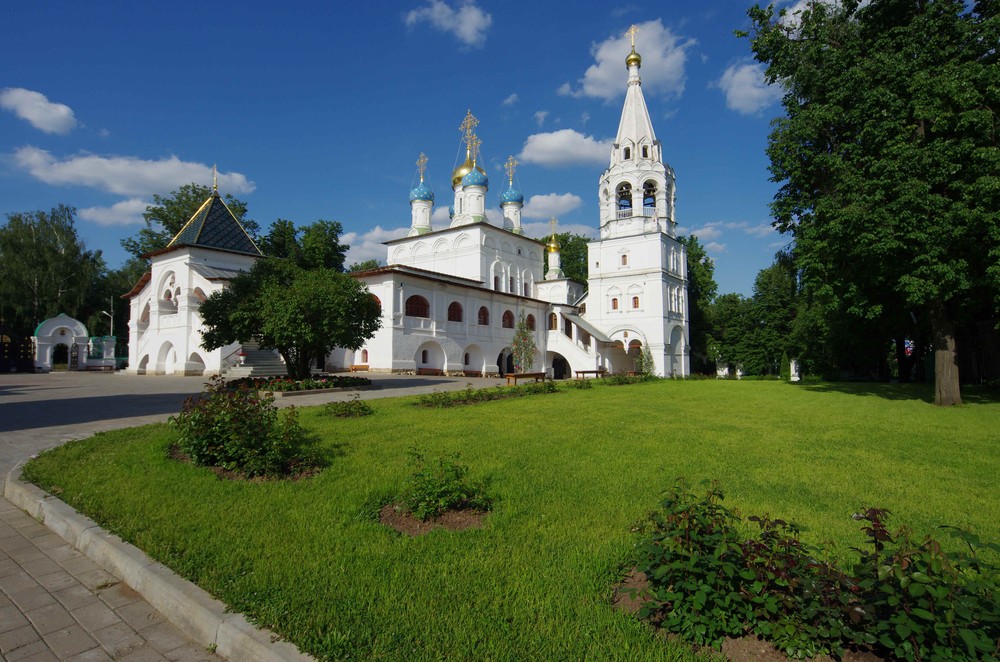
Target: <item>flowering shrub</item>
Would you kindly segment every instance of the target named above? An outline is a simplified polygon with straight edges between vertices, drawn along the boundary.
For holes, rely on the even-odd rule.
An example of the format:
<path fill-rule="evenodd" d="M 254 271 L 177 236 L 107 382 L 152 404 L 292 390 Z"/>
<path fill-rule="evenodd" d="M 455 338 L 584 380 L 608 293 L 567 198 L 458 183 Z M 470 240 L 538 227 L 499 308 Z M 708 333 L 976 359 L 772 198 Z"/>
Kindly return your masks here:
<path fill-rule="evenodd" d="M 438 517 L 447 511 L 468 508 L 484 511 L 489 510 L 492 501 L 485 495 L 483 484 L 476 482 L 471 483 L 467 480 L 468 468 L 455 462 L 461 455 L 454 453 L 428 460 L 420 449 L 412 448 L 408 453 L 418 469 L 407 479 L 407 486 L 402 497 L 402 502 L 411 513 L 420 520 L 426 520 Z"/>

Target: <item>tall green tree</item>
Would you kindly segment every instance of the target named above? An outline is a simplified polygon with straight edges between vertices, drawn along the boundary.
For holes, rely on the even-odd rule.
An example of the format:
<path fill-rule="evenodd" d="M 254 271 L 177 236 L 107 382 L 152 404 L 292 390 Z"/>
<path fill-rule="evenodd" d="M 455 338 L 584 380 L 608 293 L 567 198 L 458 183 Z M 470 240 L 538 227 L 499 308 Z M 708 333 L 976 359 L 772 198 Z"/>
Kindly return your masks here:
<path fill-rule="evenodd" d="M 708 341 L 711 331 L 709 324 L 708 311 L 717 294 L 718 287 L 714 277 L 714 262 L 708 255 L 704 247 L 695 235 L 677 238 L 686 247 L 687 261 L 688 295 L 688 314 L 690 326 L 691 368 L 693 372 L 706 373 L 713 369 L 714 362 L 709 355 Z"/>
<path fill-rule="evenodd" d="M 270 257 L 278 257 L 288 259 L 305 269 L 331 269 L 343 273 L 346 253 L 350 246 L 339 241 L 343 230 L 342 223 L 335 221 L 320 220 L 299 229 L 291 220 L 277 219 L 271 226 L 267 234 L 261 238 L 260 245 L 263 252 Z"/>
<path fill-rule="evenodd" d="M 330 269 L 305 269 L 288 260 L 263 259 L 256 262 L 250 271 L 239 274 L 231 280 L 228 287 L 209 296 L 199 309 L 206 328 L 203 334 L 203 346 L 209 350 L 255 339 L 264 348 L 277 350 L 284 360 L 290 377 L 297 379 L 308 377 L 314 364 L 336 347 L 357 350 L 380 326 L 381 309 L 364 285 L 352 277 Z"/>
<path fill-rule="evenodd" d="M 382 266 L 379 260 L 373 258 L 359 262 L 353 263 L 348 267 L 348 272 L 354 273 L 355 272 L 365 271 L 377 269 Z"/>
<path fill-rule="evenodd" d="M 861 318 L 876 319 L 888 308 L 908 309 L 929 321 L 935 354 L 936 404 L 949 405 L 961 402 L 955 335 L 956 324 L 1000 302 L 1000 127 L 1000 68 L 997 64 L 997 45 L 1000 41 L 1000 13 L 996 0 L 980 0 L 970 6 L 962 0 L 874 0 L 863 8 L 857 0 L 844 0 L 842 4 L 810 3 L 796 20 L 782 20 L 772 6 L 749 9 L 751 48 L 757 60 L 766 65 L 766 80 L 784 86 L 784 116 L 775 122 L 768 149 L 773 179 L 782 185 L 772 204 L 777 228 L 793 236 L 800 269 L 820 295 L 837 299 L 844 309 Z"/>
<path fill-rule="evenodd" d="M 90 251 L 78 237 L 75 225 L 75 208 L 60 204 L 48 212 L 40 211 L 8 214 L 6 222 L 0 229 L 0 316 L 19 333 L 27 335 L 41 322 L 60 313 L 86 321 L 92 311 L 87 308 L 87 298 L 103 276 L 106 266 L 100 251 Z"/>
<path fill-rule="evenodd" d="M 145 226 L 138 231 L 136 235 L 121 240 L 122 247 L 133 257 L 138 258 L 167 246 L 172 238 L 177 234 L 212 193 L 212 188 L 191 182 L 182 186 L 167 196 L 153 195 L 154 204 L 148 206 L 143 216 Z M 247 204 L 227 193 L 224 197 L 227 206 L 252 237 L 256 237 L 259 227 L 255 221 L 246 218 Z"/>

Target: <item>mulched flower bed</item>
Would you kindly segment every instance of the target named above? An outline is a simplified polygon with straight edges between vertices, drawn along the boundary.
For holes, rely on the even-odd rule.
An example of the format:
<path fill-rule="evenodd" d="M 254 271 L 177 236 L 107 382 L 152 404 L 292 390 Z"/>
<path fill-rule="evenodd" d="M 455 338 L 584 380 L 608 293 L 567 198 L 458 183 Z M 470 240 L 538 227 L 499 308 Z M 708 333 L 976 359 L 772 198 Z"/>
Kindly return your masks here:
<path fill-rule="evenodd" d="M 440 517 L 424 521 L 419 519 L 398 504 L 386 504 L 380 509 L 379 521 L 385 526 L 390 527 L 401 533 L 414 537 L 424 535 L 436 529 L 443 529 L 451 531 L 458 531 L 471 528 L 482 528 L 486 517 L 488 513 L 473 509 L 464 509 L 444 512 Z"/>

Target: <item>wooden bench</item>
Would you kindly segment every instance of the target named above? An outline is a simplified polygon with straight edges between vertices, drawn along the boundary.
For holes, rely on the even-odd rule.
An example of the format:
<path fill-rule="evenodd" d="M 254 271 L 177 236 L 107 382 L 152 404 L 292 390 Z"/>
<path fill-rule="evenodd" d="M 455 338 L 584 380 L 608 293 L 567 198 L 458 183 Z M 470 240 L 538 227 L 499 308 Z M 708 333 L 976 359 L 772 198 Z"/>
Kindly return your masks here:
<path fill-rule="evenodd" d="M 606 373 L 606 369 L 600 368 L 602 369 L 588 370 L 579 370 L 575 371 L 576 379 L 584 379 L 588 375 L 592 375 L 595 377 L 603 377 Z"/>
<path fill-rule="evenodd" d="M 416 375 L 431 376 L 443 376 L 445 372 L 441 369 L 427 368 L 416 368 Z"/>
<path fill-rule="evenodd" d="M 355 365 L 349 365 L 349 371 L 351 372 L 368 371 L 370 367 L 366 364 L 357 364 Z"/>
<path fill-rule="evenodd" d="M 536 372 L 534 373 L 513 373 L 505 375 L 507 385 L 516 384 L 519 379 L 532 379 L 536 382 L 545 381 L 546 377 L 546 372 Z"/>
<path fill-rule="evenodd" d="M 482 371 L 467 370 L 463 370 L 463 376 L 468 377 L 483 377 Z"/>

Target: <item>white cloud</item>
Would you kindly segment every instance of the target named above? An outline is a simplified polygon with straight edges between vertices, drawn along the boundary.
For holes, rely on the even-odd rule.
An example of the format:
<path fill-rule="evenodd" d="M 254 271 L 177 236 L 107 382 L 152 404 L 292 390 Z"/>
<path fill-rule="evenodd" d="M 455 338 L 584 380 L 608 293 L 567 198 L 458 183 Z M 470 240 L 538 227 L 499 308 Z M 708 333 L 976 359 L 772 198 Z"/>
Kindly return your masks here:
<path fill-rule="evenodd" d="M 10 111 L 44 132 L 65 135 L 77 126 L 77 121 L 71 108 L 64 104 L 50 102 L 45 95 L 38 92 L 20 88 L 6 88 L 0 91 L 0 107 Z"/>
<path fill-rule="evenodd" d="M 436 205 L 432 212 L 431 219 L 432 224 L 450 223 L 449 209 L 449 205 Z"/>
<path fill-rule="evenodd" d="M 559 216 L 579 208 L 583 200 L 577 195 L 570 193 L 559 194 L 552 193 L 543 195 L 534 195 L 529 198 L 522 209 L 522 218 L 545 219 Z"/>
<path fill-rule="evenodd" d="M 589 113 L 585 111 L 581 113 L 580 121 L 582 126 L 586 126 L 586 125 L 589 121 L 591 117 Z"/>
<path fill-rule="evenodd" d="M 492 23 L 492 15 L 483 11 L 470 0 L 465 0 L 455 9 L 442 0 L 430 0 L 426 6 L 405 13 L 404 22 L 410 29 L 422 22 L 427 22 L 440 31 L 452 34 L 467 46 L 481 48 L 486 37 L 486 33 Z"/>
<path fill-rule="evenodd" d="M 345 263 L 350 264 L 362 262 L 373 258 L 385 264 L 387 255 L 387 249 L 382 242 L 405 237 L 409 231 L 410 227 L 405 227 L 386 229 L 377 226 L 366 233 L 348 232 L 343 234 L 341 238 L 342 243 L 350 244 L 350 248 L 347 252 Z"/>
<path fill-rule="evenodd" d="M 777 232 L 773 226 L 768 222 L 752 226 L 748 226 L 743 229 L 745 233 L 758 238 L 763 238 L 771 236 Z"/>
<path fill-rule="evenodd" d="M 720 224 L 710 223 L 700 228 L 693 229 L 688 233 L 696 236 L 701 241 L 707 241 L 718 238 L 724 233 L 720 225 Z"/>
<path fill-rule="evenodd" d="M 696 40 L 680 37 L 662 24 L 661 19 L 638 24 L 639 32 L 636 38 L 636 49 L 642 58 L 642 81 L 644 90 L 660 94 L 680 96 L 684 88 L 687 50 L 696 44 Z M 620 96 L 625 90 L 626 75 L 624 62 L 631 49 L 629 38 L 624 32 L 592 45 L 591 51 L 596 62 L 589 66 L 575 88 L 566 82 L 557 90 L 557 94 L 578 97 L 593 97 L 610 100 Z"/>
<path fill-rule="evenodd" d="M 726 244 L 712 241 L 713 242 L 708 242 L 705 246 L 705 250 L 709 253 L 717 254 L 726 252 Z"/>
<path fill-rule="evenodd" d="M 90 207 L 79 210 L 79 217 L 102 226 L 121 226 L 138 225 L 143 222 L 142 216 L 148 205 L 153 204 L 140 198 L 130 198 L 114 204 L 109 207 Z"/>
<path fill-rule="evenodd" d="M 571 129 L 562 129 L 555 132 L 535 134 L 528 137 L 518 159 L 523 163 L 533 163 L 553 167 L 572 165 L 602 164 L 610 159 L 611 140 L 600 141 Z"/>
<path fill-rule="evenodd" d="M 27 146 L 16 150 L 14 156 L 16 165 L 43 182 L 53 185 L 77 185 L 90 187 L 118 194 L 135 197 L 169 192 L 189 182 L 199 182 L 207 184 L 212 181 L 212 168 L 204 164 L 182 161 L 175 156 L 154 161 L 130 157 L 115 156 L 79 155 L 59 160 L 47 151 Z M 255 189 L 255 184 L 247 179 L 244 174 L 234 173 L 218 173 L 219 187 L 223 193 L 252 193 Z"/>
<path fill-rule="evenodd" d="M 542 110 L 534 113 L 534 117 L 539 127 L 540 127 L 544 124 L 545 120 L 550 113 L 546 110 Z"/>
<path fill-rule="evenodd" d="M 743 62 L 730 65 L 716 84 L 725 94 L 727 107 L 742 114 L 749 115 L 757 114 L 765 108 L 780 100 L 783 94 L 783 90 L 780 84 L 768 85 L 764 77 L 764 64 Z"/>
<path fill-rule="evenodd" d="M 502 105 L 506 106 L 510 106 L 514 104 L 518 101 L 519 97 L 517 93 L 512 93 L 507 97 L 503 100 Z"/>

